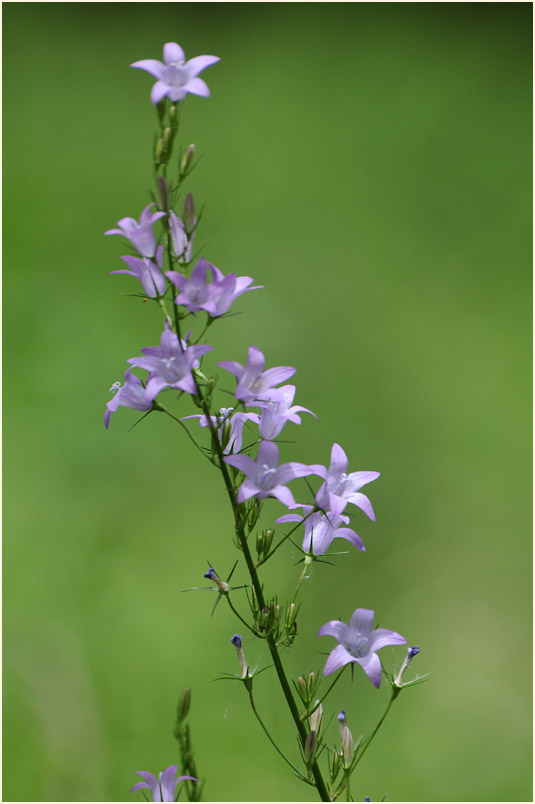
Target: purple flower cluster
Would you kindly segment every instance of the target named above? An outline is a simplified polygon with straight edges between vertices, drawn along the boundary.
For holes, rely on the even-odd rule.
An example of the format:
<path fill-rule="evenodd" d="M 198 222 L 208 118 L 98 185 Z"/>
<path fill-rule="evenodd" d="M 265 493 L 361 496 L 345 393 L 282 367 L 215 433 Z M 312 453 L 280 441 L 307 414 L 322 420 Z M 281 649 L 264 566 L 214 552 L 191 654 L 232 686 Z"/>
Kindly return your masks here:
<path fill-rule="evenodd" d="M 176 799 L 176 788 L 179 783 L 186 780 L 199 781 L 195 777 L 183 775 L 175 779 L 178 768 L 176 764 L 167 768 L 156 777 L 153 773 L 145 771 L 135 772 L 142 777 L 144 781 L 136 783 L 130 790 L 131 793 L 141 789 L 146 789 L 150 790 L 153 802 L 174 802 Z"/>

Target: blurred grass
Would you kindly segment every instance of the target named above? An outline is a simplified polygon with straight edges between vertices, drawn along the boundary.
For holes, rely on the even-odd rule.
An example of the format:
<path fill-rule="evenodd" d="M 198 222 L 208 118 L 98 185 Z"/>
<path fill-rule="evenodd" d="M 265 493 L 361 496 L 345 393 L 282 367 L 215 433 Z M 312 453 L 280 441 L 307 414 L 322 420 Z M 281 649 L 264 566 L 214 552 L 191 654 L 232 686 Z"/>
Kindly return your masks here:
<path fill-rule="evenodd" d="M 200 583 L 207 558 L 223 573 L 232 565 L 231 521 L 218 480 L 185 440 L 155 416 L 128 433 L 136 415 L 121 408 L 106 433 L 101 422 L 110 384 L 122 377 L 125 359 L 159 338 L 160 319 L 152 308 L 120 295 L 131 290 L 125 277 L 108 277 L 124 247 L 101 232 L 146 205 L 154 114 L 149 102 L 151 77 L 127 67 L 135 59 L 160 57 L 162 42 L 178 39 L 189 56 L 215 52 L 222 62 L 205 73 L 212 99 L 187 98 L 180 141 L 195 142 L 204 157 L 187 187 L 206 208 L 199 237 L 208 243 L 205 254 L 224 271 L 252 275 L 266 290 L 243 297 L 238 315 L 211 331 L 214 359 L 243 360 L 250 342 L 264 350 L 269 365 L 296 365 L 297 402 L 316 411 L 320 424 L 306 417 L 283 454 L 295 460 L 326 463 L 333 441 L 344 444 L 352 469 L 380 469 L 382 476 L 370 491 L 379 521 L 353 520 L 368 549 L 316 569 L 305 589 L 299 640 L 285 658 L 291 675 L 321 668 L 329 643 L 314 636 L 326 619 L 347 619 L 356 606 L 374 608 L 382 625 L 399 631 L 422 649 L 415 672 L 433 672 L 430 682 L 402 695 L 353 784 L 355 799 L 491 801 L 531 800 L 530 366 L 531 362 L 531 7 L 527 4 L 4 4 L 4 414 L 5 418 L 4 623 L 4 800 L 124 800 L 139 768 L 158 771 L 177 760 L 172 735 L 175 702 L 185 683 L 193 685 L 192 731 L 208 800 L 308 800 L 311 792 L 290 776 L 257 727 L 239 686 L 208 682 L 235 667 L 229 639 L 237 625 L 222 605 L 210 619 L 212 596 L 179 593 Z M 332 709 L 344 708 L 354 734 L 373 727 L 387 700 L 357 673 L 333 691 Z M 289 754 L 297 754 L 287 714 L 266 673 L 258 681 L 258 704 Z M 267 577 L 283 597 L 295 581 L 297 554 L 289 548 Z M 262 646 L 244 641 L 249 662 L 268 662 Z"/>

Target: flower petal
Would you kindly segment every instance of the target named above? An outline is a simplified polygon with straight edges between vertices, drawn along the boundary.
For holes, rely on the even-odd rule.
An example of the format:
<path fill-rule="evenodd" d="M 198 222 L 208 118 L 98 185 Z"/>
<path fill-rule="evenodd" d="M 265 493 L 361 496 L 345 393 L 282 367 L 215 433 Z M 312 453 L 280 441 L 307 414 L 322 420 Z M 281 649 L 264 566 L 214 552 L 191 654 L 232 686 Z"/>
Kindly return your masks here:
<path fill-rule="evenodd" d="M 347 664 L 357 660 L 341 645 L 337 645 L 330 654 L 325 665 L 323 672 L 324 677 L 340 669 Z"/>
<path fill-rule="evenodd" d="M 376 653 L 371 652 L 363 657 L 357 658 L 356 660 L 360 665 L 368 676 L 373 685 L 377 688 L 380 688 L 381 678 L 381 663 L 379 658 Z"/>
<path fill-rule="evenodd" d="M 195 77 L 190 80 L 184 87 L 189 93 L 199 96 L 204 97 L 210 97 L 210 91 L 206 83 L 202 79 Z"/>
<path fill-rule="evenodd" d="M 145 781 L 145 787 L 151 790 L 152 797 L 154 802 L 161 802 L 160 788 L 159 781 L 155 775 L 149 772 L 143 771 L 135 772 L 142 777 Z M 131 793 L 134 789 L 142 789 L 138 787 L 144 783 L 138 783 L 131 789 Z"/>
<path fill-rule="evenodd" d="M 331 452 L 331 461 L 329 469 L 329 474 L 337 476 L 346 472 L 347 471 L 348 461 L 346 453 L 338 443 L 334 443 Z"/>
<path fill-rule="evenodd" d="M 172 765 L 165 769 L 160 775 L 160 782 L 163 802 L 175 802 L 175 779 L 178 768 L 178 765 Z"/>
<path fill-rule="evenodd" d="M 318 636 L 328 635 L 332 636 L 340 642 L 344 642 L 348 626 L 343 622 L 334 620 L 336 621 L 330 621 L 324 625 L 319 629 Z"/>
<path fill-rule="evenodd" d="M 355 610 L 350 620 L 349 626 L 352 631 L 358 631 L 359 635 L 363 637 L 368 637 L 373 628 L 374 610 L 359 609 Z"/>
<path fill-rule="evenodd" d="M 170 88 L 168 84 L 163 81 L 159 80 L 152 86 L 150 97 L 152 103 L 155 104 L 159 103 L 168 92 Z"/>
<path fill-rule="evenodd" d="M 387 629 L 378 628 L 372 631 L 368 642 L 370 650 L 375 652 L 386 646 L 406 644 L 407 640 L 400 634 Z"/>
<path fill-rule="evenodd" d="M 153 59 L 147 59 L 133 62 L 129 67 L 145 70 L 161 81 L 164 77 L 166 72 L 166 66 L 160 61 Z"/>
<path fill-rule="evenodd" d="M 360 492 L 356 492 L 350 497 L 349 497 L 347 501 L 359 507 L 372 521 L 376 522 L 376 519 L 372 504 L 367 496 Z"/>
<path fill-rule="evenodd" d="M 183 50 L 176 42 L 170 42 L 163 45 L 163 56 L 165 64 L 168 65 L 174 62 L 185 62 L 185 55 Z"/>
<path fill-rule="evenodd" d="M 185 66 L 190 79 L 198 75 L 201 71 L 214 64 L 220 61 L 219 57 L 208 55 L 200 55 L 202 56 L 195 57 L 187 61 Z"/>

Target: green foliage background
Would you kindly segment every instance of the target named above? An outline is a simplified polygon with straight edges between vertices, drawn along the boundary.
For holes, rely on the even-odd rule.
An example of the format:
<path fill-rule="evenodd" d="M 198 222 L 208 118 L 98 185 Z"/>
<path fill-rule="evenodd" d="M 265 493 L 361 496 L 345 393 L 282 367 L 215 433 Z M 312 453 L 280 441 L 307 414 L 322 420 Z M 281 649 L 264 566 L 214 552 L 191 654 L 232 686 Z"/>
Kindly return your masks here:
<path fill-rule="evenodd" d="M 355 607 L 374 608 L 381 625 L 399 631 L 422 648 L 413 670 L 433 673 L 428 683 L 403 693 L 354 780 L 355 800 L 531 800 L 530 434 L 531 284 L 531 3 L 373 4 L 4 3 L 4 341 L 5 485 L 4 572 L 4 800 L 125 800 L 139 768 L 157 771 L 177 761 L 172 732 L 176 700 L 185 683 L 193 686 L 191 725 L 208 800 L 308 800 L 313 792 L 291 777 L 260 731 L 237 684 L 209 683 L 221 672 L 236 672 L 233 618 L 223 605 L 211 619 L 212 596 L 179 593 L 202 582 L 207 558 L 224 574 L 234 561 L 231 518 L 220 481 L 172 424 L 153 415 L 129 433 L 137 415 L 121 408 L 107 433 L 101 422 L 111 383 L 122 378 L 126 359 L 160 338 L 159 312 L 129 297 L 135 280 L 113 276 L 125 244 L 101 234 L 122 216 L 137 216 L 148 201 L 154 111 L 149 102 L 151 76 L 127 67 L 134 59 L 159 58 L 164 41 L 179 40 L 189 57 L 204 53 L 221 55 L 221 63 L 205 72 L 212 99 L 187 98 L 180 142 L 195 142 L 204 158 L 186 186 L 206 208 L 199 235 L 206 256 L 224 271 L 250 275 L 266 289 L 242 297 L 238 315 L 212 329 L 213 359 L 243 360 L 249 343 L 264 350 L 269 365 L 297 365 L 297 401 L 319 414 L 291 431 L 284 459 L 326 463 L 334 440 L 346 448 L 352 470 L 378 468 L 383 476 L 370 489 L 378 523 L 357 515 L 353 522 L 368 547 L 316 568 L 305 588 L 299 639 L 284 660 L 293 676 L 321 666 L 333 640 L 316 640 L 317 627 L 331 618 L 347 620 Z M 345 708 L 353 734 L 371 729 L 385 706 L 388 690 L 375 691 L 358 669 L 333 692 L 332 711 Z M 298 755 L 289 718 L 270 672 L 257 681 L 260 708 L 288 755 Z M 295 584 L 297 552 L 289 547 L 266 577 L 283 598 Z M 268 663 L 264 646 L 245 639 L 249 663 Z M 282 510 L 274 501 L 266 507 L 276 517 Z"/>

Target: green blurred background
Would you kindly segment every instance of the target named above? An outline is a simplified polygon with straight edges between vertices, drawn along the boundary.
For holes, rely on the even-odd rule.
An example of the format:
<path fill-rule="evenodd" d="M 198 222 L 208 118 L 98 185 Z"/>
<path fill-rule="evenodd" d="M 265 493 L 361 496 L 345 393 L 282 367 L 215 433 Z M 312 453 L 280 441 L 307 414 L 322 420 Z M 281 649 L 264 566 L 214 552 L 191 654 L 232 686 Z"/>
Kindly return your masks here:
<path fill-rule="evenodd" d="M 383 475 L 369 490 L 378 516 L 375 526 L 359 514 L 352 521 L 368 547 L 316 568 L 305 587 L 299 639 L 283 659 L 293 677 L 321 666 L 334 641 L 315 639 L 318 627 L 331 618 L 347 620 L 355 607 L 374 608 L 380 623 L 422 647 L 413 671 L 433 673 L 427 684 L 403 692 L 352 784 L 355 800 L 531 800 L 531 382 L 531 4 L 372 4 L 4 3 L 4 353 L 5 385 L 4 674 L 4 800 L 125 800 L 139 768 L 156 772 L 178 760 L 172 735 L 176 700 L 185 683 L 193 686 L 191 725 L 207 800 L 308 800 L 314 793 L 293 777 L 262 735 L 239 685 L 210 682 L 222 672 L 238 671 L 230 639 L 237 625 L 224 605 L 211 617 L 212 595 L 179 593 L 202 583 L 207 559 L 224 574 L 234 561 L 231 518 L 220 481 L 170 421 L 153 416 L 130 432 L 136 413 L 121 408 L 107 433 L 101 423 L 110 385 L 124 376 L 125 360 L 159 339 L 162 320 L 154 307 L 122 294 L 135 291 L 134 279 L 114 276 L 125 241 L 101 236 L 122 216 L 138 216 L 148 200 L 154 115 L 149 99 L 152 76 L 127 68 L 135 59 L 160 58 L 163 42 L 177 40 L 189 56 L 216 53 L 222 62 L 203 74 L 213 93 L 209 100 L 187 96 L 180 142 L 195 142 L 203 159 L 186 186 L 206 208 L 196 244 L 223 271 L 250 275 L 266 289 L 241 298 L 238 315 L 212 329 L 209 366 L 222 359 L 243 361 L 249 343 L 261 347 L 269 365 L 296 365 L 297 401 L 318 413 L 284 434 L 297 443 L 284 449 L 284 459 L 326 463 L 334 440 L 345 446 L 351 470 L 379 469 Z M 377 692 L 357 668 L 353 685 L 346 677 L 331 696 L 332 713 L 343 707 L 354 735 L 373 728 L 388 699 L 386 686 Z M 258 705 L 289 756 L 298 756 L 291 723 L 271 672 L 258 679 Z M 270 588 L 289 595 L 298 573 L 296 550 L 288 547 L 265 577 Z M 245 639 L 248 662 L 267 664 L 265 645 Z M 274 500 L 265 509 L 273 518 L 284 511 Z"/>

